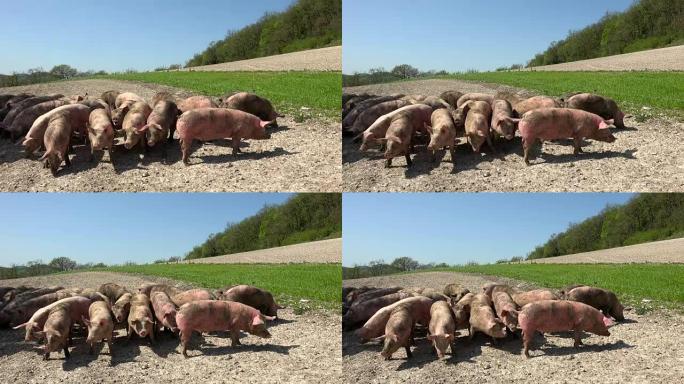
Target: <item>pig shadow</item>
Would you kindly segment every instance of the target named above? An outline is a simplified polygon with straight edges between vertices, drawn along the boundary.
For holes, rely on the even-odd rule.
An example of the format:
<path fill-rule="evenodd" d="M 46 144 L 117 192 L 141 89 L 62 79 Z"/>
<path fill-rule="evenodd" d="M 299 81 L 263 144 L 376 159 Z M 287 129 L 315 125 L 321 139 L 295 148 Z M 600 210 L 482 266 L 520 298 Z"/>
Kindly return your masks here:
<path fill-rule="evenodd" d="M 544 355 L 553 356 L 558 356 L 573 355 L 581 353 L 610 351 L 627 348 L 634 348 L 634 346 L 628 344 L 621 340 L 608 344 L 585 344 L 579 347 L 574 347 L 573 345 L 557 346 L 547 346 L 542 348 L 541 346 L 535 349 L 542 351 Z M 531 356 L 532 358 L 537 356 Z"/>
<path fill-rule="evenodd" d="M 188 357 L 212 356 L 233 355 L 231 354 L 262 352 L 268 351 L 285 355 L 289 355 L 290 349 L 299 347 L 299 345 L 286 345 L 264 344 L 246 344 L 244 343 L 235 347 L 229 345 L 219 346 L 209 345 L 200 347 L 198 346 L 192 349 L 200 352 L 201 354 L 190 356 Z"/>
<path fill-rule="evenodd" d="M 342 352 L 343 356 L 352 356 L 366 351 L 370 351 L 379 353 L 382 349 L 382 342 L 372 341 L 362 344 L 359 341 L 358 337 L 355 336 L 356 329 L 352 330 L 343 332 Z"/>
<path fill-rule="evenodd" d="M 0 357 L 9 356 L 19 353 L 37 350 L 38 345 L 33 342 L 29 343 L 24 342 L 24 337 L 25 333 L 24 329 L 14 330 L 10 328 L 8 331 L 4 329 L 0 331 Z"/>
<path fill-rule="evenodd" d="M 231 154 L 208 155 L 198 156 L 202 161 L 203 163 L 210 164 L 230 163 L 242 160 L 255 160 L 295 154 L 298 152 L 290 152 L 280 147 L 277 147 L 271 150 L 258 152 L 243 152 L 235 156 Z"/>
<path fill-rule="evenodd" d="M 267 133 L 274 134 L 274 133 L 278 133 L 283 131 L 287 131 L 291 129 L 289 126 L 285 125 L 279 125 L 276 127 L 270 127 L 266 129 Z"/>
<path fill-rule="evenodd" d="M 582 160 L 595 160 L 615 158 L 622 158 L 632 160 L 636 159 L 634 155 L 638 150 L 633 150 L 627 150 L 624 152 L 618 152 L 609 150 L 600 152 L 585 152 L 575 155 L 573 153 L 561 154 L 542 153 L 538 156 L 531 159 L 533 161 L 541 157 L 546 163 L 565 163 L 576 162 Z M 535 163 L 531 163 L 530 165 L 535 165 Z"/>
<path fill-rule="evenodd" d="M 105 343 L 98 343 L 93 350 L 92 354 L 89 353 L 89 345 L 85 343 L 85 339 L 80 340 L 77 342 L 74 338 L 74 347 L 69 348 L 70 356 L 68 359 L 65 358 L 62 364 L 62 369 L 65 371 L 71 371 L 81 367 L 85 367 L 89 366 L 91 362 L 98 360 L 100 354 L 112 356 L 112 352 L 107 348 Z M 102 352 L 106 349 L 106 353 Z"/>
<path fill-rule="evenodd" d="M 267 323 L 269 325 L 273 327 L 274 326 L 280 325 L 293 323 L 297 321 L 295 320 L 293 320 L 281 318 L 278 318 L 274 320 Z"/>
<path fill-rule="evenodd" d="M 156 342 L 151 348 L 151 349 L 157 356 L 165 358 L 169 356 L 172 353 L 177 353 L 177 349 L 180 344 L 180 340 L 178 336 L 170 332 L 162 332 L 157 335 Z"/>

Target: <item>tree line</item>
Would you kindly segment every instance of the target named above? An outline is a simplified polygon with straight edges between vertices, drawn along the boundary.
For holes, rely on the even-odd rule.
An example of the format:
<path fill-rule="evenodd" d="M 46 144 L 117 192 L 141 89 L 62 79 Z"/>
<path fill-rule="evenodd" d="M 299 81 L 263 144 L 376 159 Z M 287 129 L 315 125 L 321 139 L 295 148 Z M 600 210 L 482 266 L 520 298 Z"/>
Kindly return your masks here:
<path fill-rule="evenodd" d="M 664 193 L 654 194 L 649 193 L 638 195 L 624 205 L 608 206 L 597 215 L 589 218 L 579 223 L 570 224 L 567 230 L 561 233 L 552 235 L 546 243 L 538 246 L 528 254 L 527 259 L 543 258 L 636 244 L 666 239 L 684 237 L 684 194 L 670 194 Z"/>
<path fill-rule="evenodd" d="M 449 74 L 445 70 L 438 71 L 434 70 L 426 71 L 422 71 L 408 64 L 401 64 L 394 67 L 389 71 L 382 67 L 372 68 L 366 73 L 361 73 L 357 72 L 350 75 L 343 74 L 343 86 L 346 87 L 367 85 L 412 79 L 433 77 L 447 75 Z"/>
<path fill-rule="evenodd" d="M 205 242 L 196 246 L 186 254 L 185 259 L 192 259 L 216 256 L 319 240 L 330 238 L 341 237 L 342 225 L 342 203 L 341 194 L 325 193 L 302 193 L 294 196 L 281 205 L 266 206 L 256 214 L 237 223 L 229 223 L 222 232 L 211 234 Z"/>
<path fill-rule="evenodd" d="M 673 45 L 684 44 L 684 2 L 667 0 L 639 0 L 624 12 L 618 13 L 608 13 L 597 22 L 577 31 L 570 31 L 565 39 L 552 42 L 544 52 L 538 54 L 528 62 L 528 67 L 555 64 L 657 48 Z"/>
<path fill-rule="evenodd" d="M 234 61 L 336 45 L 340 45 L 342 40 L 342 13 L 341 0 L 299 0 L 285 11 L 280 13 L 267 13 L 256 22 L 241 29 L 228 31 L 224 39 L 217 41 L 212 41 L 205 50 L 197 54 L 187 62 L 186 67 L 190 67 Z"/>

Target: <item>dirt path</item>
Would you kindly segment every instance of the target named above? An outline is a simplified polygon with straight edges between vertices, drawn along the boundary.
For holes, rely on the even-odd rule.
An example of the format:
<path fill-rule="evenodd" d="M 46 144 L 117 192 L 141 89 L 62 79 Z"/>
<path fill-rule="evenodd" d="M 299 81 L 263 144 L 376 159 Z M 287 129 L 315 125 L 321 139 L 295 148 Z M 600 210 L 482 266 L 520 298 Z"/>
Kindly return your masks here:
<path fill-rule="evenodd" d="M 431 163 L 424 145 L 417 145 L 413 166 L 407 169 L 404 158 L 396 158 L 391 168 L 385 169 L 381 153 L 372 150 L 364 154 L 357 149 L 359 145 L 348 138 L 343 138 L 343 182 L 345 191 L 486 191 L 515 192 L 614 191 L 665 192 L 684 191 L 684 122 L 663 116 L 640 123 L 632 118 L 625 118 L 626 129 L 613 131 L 617 139 L 614 143 L 608 143 L 586 140 L 583 149 L 586 153 L 574 156 L 570 141 L 545 143 L 540 157 L 533 159 L 530 167 L 523 163 L 520 136 L 509 142 L 503 140 L 495 142 L 495 147 L 500 154 L 499 158 L 487 153 L 475 154 L 466 143 L 456 148 L 457 165 L 453 166 L 449 153 L 438 155 L 440 162 Z M 346 88 L 344 92 L 386 94 L 397 93 L 435 95 L 450 89 L 466 92 L 481 92 L 493 94 L 500 90 L 518 91 L 522 95 L 531 95 L 527 91 L 491 84 L 482 84 L 453 80 L 421 80 Z"/>
<path fill-rule="evenodd" d="M 342 239 L 338 238 L 291 245 L 247 252 L 238 253 L 220 256 L 196 259 L 183 262 L 192 264 L 201 263 L 214 263 L 218 264 L 229 263 L 341 263 L 342 259 Z"/>
<path fill-rule="evenodd" d="M 642 71 L 684 71 L 684 45 L 649 50 L 611 56 L 558 64 L 534 67 L 523 69 L 534 71 L 629 71 L 633 70 Z"/>
<path fill-rule="evenodd" d="M 239 61 L 186 68 L 180 69 L 183 71 L 285 71 L 291 70 L 300 71 L 341 71 L 342 67 L 342 46 L 336 46 L 290 53 Z"/>
<path fill-rule="evenodd" d="M 162 164 L 160 151 L 152 151 L 145 155 L 139 150 L 127 151 L 120 144 L 114 153 L 114 164 L 107 155 L 98 155 L 93 163 L 88 161 L 89 150 L 83 145 L 75 145 L 71 168 L 63 168 L 55 178 L 36 160 L 25 159 L 21 146 L 0 138 L 0 191 L 16 192 L 27 191 L 108 191 L 203 192 L 207 191 L 324 192 L 341 190 L 341 159 L 339 151 L 329 149 L 339 147 L 341 132 L 339 123 L 325 120 L 308 120 L 303 123 L 296 123 L 291 116 L 279 120 L 279 127 L 273 131 L 271 139 L 243 141 L 243 153 L 234 159 L 229 141 L 220 140 L 202 145 L 195 141 L 190 158 L 191 166 L 184 166 L 180 159 L 180 149 L 177 139 L 169 149 L 169 165 Z M 111 89 L 134 92 L 148 100 L 158 91 L 168 91 L 180 98 L 192 95 L 187 91 L 161 85 L 108 80 L 78 80 L 8 88 L 0 88 L 0 92 L 31 92 L 37 94 L 60 93 L 67 95 L 87 93 L 94 96 Z"/>
<path fill-rule="evenodd" d="M 529 261 L 525 263 L 558 263 L 562 264 L 567 263 L 684 263 L 684 238 L 680 238 L 621 247 L 555 257 L 536 259 Z"/>
<path fill-rule="evenodd" d="M 82 335 L 75 336 L 70 359 L 65 360 L 62 353 L 52 355 L 50 361 L 43 361 L 35 345 L 24 343 L 22 332 L 12 330 L 0 330 L 0 365 L 2 369 L 2 381 L 8 383 L 157 383 L 161 382 L 210 383 L 239 382 L 245 383 L 326 382 L 339 382 L 341 373 L 340 331 L 340 316 L 332 313 L 308 313 L 298 316 L 289 309 L 278 311 L 281 319 L 268 326 L 273 338 L 264 339 L 244 334 L 241 340 L 243 345 L 233 349 L 225 334 L 205 334 L 203 340 L 195 334 L 188 360 L 181 356 L 178 339 L 168 334 L 163 334 L 152 348 L 149 341 L 137 338 L 127 341 L 123 329 L 114 342 L 114 356 L 104 347 L 98 357 L 89 355 Z M 8 280 L 0 280 L 0 285 L 28 284 L 45 286 L 58 284 L 68 287 L 74 286 L 96 288 L 102 283 L 113 281 L 134 288 L 145 282 L 169 280 L 120 274 L 92 272 Z"/>
<path fill-rule="evenodd" d="M 625 315 L 628 320 L 610 328 L 611 336 L 607 337 L 585 334 L 583 348 L 574 349 L 571 334 L 546 334 L 545 341 L 538 335 L 534 344 L 541 349 L 531 350 L 531 358 L 526 360 L 521 354 L 521 340 L 510 338 L 494 346 L 490 339 L 479 334 L 469 343 L 465 331 L 456 340 L 456 354 L 444 361 L 437 361 L 427 340 L 423 337 L 416 339 L 412 360 L 406 360 L 405 352 L 399 351 L 391 361 L 383 361 L 379 354 L 381 346 L 377 344 L 358 345 L 350 332 L 343 332 L 343 381 L 347 383 L 391 383 L 406 382 L 437 383 L 453 382 L 540 383 L 607 383 L 680 382 L 684 376 L 684 357 L 681 353 L 681 346 L 684 340 L 681 328 L 684 323 L 684 315 L 667 312 L 640 315 L 628 310 Z M 439 272 L 391 276 L 344 281 L 343 286 L 425 286 L 441 290 L 447 283 L 458 282 L 472 290 L 478 289 L 487 282 L 500 281 L 516 284 L 522 288 L 533 288 L 530 284 L 499 278 L 453 273 Z"/>

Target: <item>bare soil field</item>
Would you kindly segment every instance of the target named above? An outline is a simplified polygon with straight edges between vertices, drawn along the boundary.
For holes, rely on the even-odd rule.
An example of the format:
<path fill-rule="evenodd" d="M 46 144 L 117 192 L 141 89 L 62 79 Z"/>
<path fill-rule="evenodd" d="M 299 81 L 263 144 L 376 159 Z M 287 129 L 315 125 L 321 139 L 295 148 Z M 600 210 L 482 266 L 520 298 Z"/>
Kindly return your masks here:
<path fill-rule="evenodd" d="M 83 145 L 76 145 L 72 157 L 72 167 L 62 168 L 56 178 L 35 159 L 26 159 L 21 146 L 0 138 L 0 191 L 11 192 L 72 192 L 83 191 L 138 192 L 143 191 L 166 192 L 219 192 L 242 191 L 284 192 L 291 191 L 302 192 L 341 191 L 341 158 L 338 150 L 341 137 L 340 123 L 323 119 L 313 119 L 297 124 L 290 115 L 279 120 L 279 127 L 271 131 L 272 137 L 267 140 L 249 140 L 242 143 L 243 153 L 233 158 L 229 140 L 219 140 L 201 145 L 196 140 L 190 157 L 191 165 L 186 167 L 180 160 L 180 147 L 176 139 L 168 150 L 168 165 L 162 164 L 160 150 L 153 150 L 146 154 L 139 150 L 126 150 L 122 145 L 123 137 L 117 138 L 118 144 L 113 154 L 114 162 L 105 154 L 96 154 L 94 162 L 88 162 L 89 150 Z M 191 95 L 188 91 L 155 84 L 107 80 L 79 80 L 6 88 L 0 88 L 0 93 L 31 92 L 37 94 L 61 93 L 67 95 L 87 93 L 96 96 L 107 90 L 131 91 L 148 100 L 158 91 L 167 91 L 178 97 L 187 97 Z"/>
<path fill-rule="evenodd" d="M 684 71 L 684 45 L 649 50 L 571 62 L 522 69 L 529 71 L 629 71 L 633 70 L 640 71 Z"/>
<path fill-rule="evenodd" d="M 535 340 L 536 349 L 530 351 L 531 359 L 524 359 L 521 340 L 510 336 L 494 346 L 490 338 L 479 334 L 469 343 L 466 330 L 456 339 L 456 352 L 443 361 L 438 361 L 431 346 L 424 337 L 417 337 L 412 359 L 407 360 L 403 350 L 398 351 L 392 360 L 384 361 L 379 353 L 383 346 L 376 344 L 359 345 L 351 332 L 343 332 L 343 383 L 397 383 L 402 382 L 443 383 L 449 382 L 498 383 L 615 383 L 680 382 L 684 376 L 684 356 L 680 353 L 684 337 L 681 328 L 684 323 L 684 316 L 665 310 L 642 315 L 628 309 L 625 314 L 626 321 L 610 327 L 611 336 L 605 337 L 585 333 L 583 339 L 585 346 L 574 348 L 571 333 L 538 334 Z M 441 290 L 448 283 L 459 283 L 472 290 L 479 290 L 482 285 L 491 282 L 504 282 L 525 289 L 536 288 L 530 284 L 503 278 L 444 272 L 430 272 L 343 281 L 343 286 L 424 286 Z"/>
<path fill-rule="evenodd" d="M 285 71 L 289 70 L 298 71 L 342 71 L 342 46 L 335 46 L 323 48 L 289 53 L 264 57 L 238 61 L 186 68 L 181 69 L 181 71 Z"/>
<path fill-rule="evenodd" d="M 233 264 L 248 263 L 342 263 L 342 238 L 331 239 L 304 243 L 285 246 L 219 256 L 189 260 L 182 262 L 194 264 L 198 263 L 213 264 L 222 264 L 229 263 Z"/>
<path fill-rule="evenodd" d="M 243 345 L 233 348 L 225 333 L 204 334 L 203 339 L 194 334 L 188 360 L 181 355 L 178 338 L 170 334 L 161 335 L 154 346 L 149 341 L 134 337 L 128 342 L 125 337 L 125 330 L 120 330 L 114 342 L 112 356 L 106 346 L 97 355 L 89 355 L 84 341 L 85 335 L 80 333 L 75 336 L 70 358 L 66 361 L 62 353 L 52 354 L 50 360 L 43 361 L 36 344 L 24 343 L 22 331 L 0 330 L 0 365 L 2 369 L 2 383 L 170 383 L 224 383 L 228 382 L 263 383 L 339 382 L 341 375 L 341 354 L 340 349 L 341 327 L 339 314 L 324 312 L 295 315 L 290 308 L 278 311 L 280 319 L 270 324 L 269 328 L 272 338 L 264 339 L 245 334 L 242 338 Z M 83 287 L 96 288 L 104 282 L 114 282 L 134 288 L 145 282 L 159 281 L 173 284 L 177 282 L 162 279 L 103 272 L 89 272 L 61 275 L 55 275 L 0 281 L 0 285 L 13 285 L 28 284 L 37 286 L 62 285 L 66 287 Z"/>
<path fill-rule="evenodd" d="M 571 141 L 545 142 L 540 155 L 538 145 L 534 152 L 538 155 L 529 167 L 523 162 L 521 140 L 519 135 L 511 141 L 495 140 L 494 145 L 499 155 L 489 154 L 485 144 L 483 154 L 474 153 L 462 138 L 456 150 L 456 165 L 452 165 L 450 156 L 446 150 L 437 156 L 437 162 L 432 163 L 424 144 L 417 145 L 412 167 L 407 168 L 404 158 L 396 158 L 390 168 L 384 168 L 383 154 L 374 149 L 362 154 L 358 149 L 360 145 L 348 137 L 343 138 L 343 182 L 345 191 L 442 191 L 557 192 L 572 191 L 667 192 L 684 191 L 684 122 L 664 115 L 640 123 L 633 118 L 625 118 L 626 128 L 612 131 L 617 139 L 613 144 L 585 139 L 583 146 L 584 153 L 574 157 Z M 522 96 L 531 96 L 531 92 L 506 86 L 453 80 L 433 79 L 344 88 L 344 92 L 355 93 L 367 92 L 382 95 L 395 93 L 437 95 L 446 90 L 457 90 L 463 92 L 480 92 L 493 94 L 500 90 L 516 92 Z"/>
<path fill-rule="evenodd" d="M 526 261 L 524 263 L 556 263 L 560 264 L 579 263 L 684 263 L 684 238 L 666 240 L 601 250 L 554 257 L 537 259 Z"/>

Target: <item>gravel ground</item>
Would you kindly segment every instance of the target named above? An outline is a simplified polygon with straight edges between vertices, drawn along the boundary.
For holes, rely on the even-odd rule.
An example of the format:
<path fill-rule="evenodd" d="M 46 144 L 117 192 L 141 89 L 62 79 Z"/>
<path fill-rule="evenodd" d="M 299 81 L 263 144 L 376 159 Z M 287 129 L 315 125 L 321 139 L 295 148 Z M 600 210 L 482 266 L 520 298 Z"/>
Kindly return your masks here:
<path fill-rule="evenodd" d="M 169 151 L 169 165 L 162 164 L 159 150 L 143 155 L 140 150 L 127 151 L 121 145 L 115 149 L 113 164 L 107 154 L 96 156 L 96 162 L 88 162 L 89 150 L 83 145 L 75 145 L 71 168 L 63 168 L 55 178 L 36 160 L 25 159 L 21 146 L 0 138 L 0 191 L 19 192 L 32 191 L 66 191 L 185 192 L 231 191 L 296 192 L 325 192 L 341 190 L 341 160 L 339 150 L 330 150 L 339 147 L 341 132 L 340 123 L 329 120 L 312 119 L 298 124 L 290 117 L 279 119 L 279 126 L 268 140 L 249 140 L 242 143 L 244 153 L 233 159 L 229 141 L 220 140 L 200 146 L 196 141 L 190 157 L 191 166 L 184 166 L 180 159 L 179 143 L 175 140 Z M 167 91 L 179 97 L 188 97 L 190 93 L 184 90 L 153 84 L 107 80 L 79 80 L 6 88 L 0 88 L 0 92 L 31 92 L 36 94 L 61 93 L 67 95 L 87 93 L 99 96 L 102 92 L 113 89 L 135 92 L 148 100 L 158 91 Z"/>
<path fill-rule="evenodd" d="M 29 383 L 151 383 L 168 382 L 223 383 L 227 382 L 262 383 L 339 382 L 341 376 L 340 315 L 331 313 L 308 313 L 298 316 L 288 309 L 278 311 L 280 319 L 268 327 L 273 338 L 265 339 L 243 334 L 242 346 L 232 348 L 228 337 L 219 333 L 205 334 L 203 340 L 195 334 L 188 360 L 181 357 L 178 338 L 167 334 L 162 335 L 152 348 L 149 341 L 134 337 L 129 343 L 125 338 L 125 331 L 120 330 L 114 344 L 114 356 L 110 355 L 106 345 L 98 356 L 89 355 L 81 334 L 75 337 L 70 359 L 65 360 L 62 353 L 52 354 L 50 361 L 43 361 L 35 345 L 24 343 L 22 331 L 0 330 L 0 365 L 2 369 L 2 382 Z M 84 287 L 97 288 L 100 284 L 112 281 L 134 288 L 145 282 L 169 280 L 111 273 L 90 272 L 6 280 L 0 280 L 0 285 L 13 285 L 26 284 L 45 286 L 58 284 L 68 287 Z"/>
<path fill-rule="evenodd" d="M 606 191 L 671 192 L 684 191 L 684 122 L 663 116 L 640 123 L 633 118 L 625 118 L 626 129 L 613 131 L 617 139 L 614 143 L 585 140 L 584 153 L 574 157 L 571 141 L 545 142 L 540 157 L 533 158 L 531 167 L 523 163 L 520 136 L 509 142 L 503 140 L 494 142 L 500 158 L 489 154 L 475 154 L 466 143 L 456 148 L 457 164 L 453 165 L 449 154 L 437 155 L 441 162 L 431 163 L 424 145 L 417 145 L 413 155 L 414 165 L 408 169 L 403 158 L 396 158 L 391 168 L 385 169 L 381 153 L 372 150 L 364 154 L 358 150 L 359 145 L 347 137 L 343 138 L 343 183 L 345 191 L 436 191 L 561 192 Z M 493 94 L 498 90 L 515 91 L 527 96 L 530 92 L 496 84 L 483 84 L 454 80 L 438 80 L 434 79 L 345 88 L 344 92 L 386 94 L 397 93 L 435 95 L 450 89 L 466 92 L 481 92 Z"/>
<path fill-rule="evenodd" d="M 675 239 L 660 241 L 595 251 L 548 258 L 537 259 L 524 262 L 528 263 L 558 263 L 562 264 L 567 263 L 684 263 L 684 238 Z"/>
<path fill-rule="evenodd" d="M 192 264 L 205 263 L 223 264 L 228 263 L 341 263 L 342 259 L 342 239 L 338 238 L 279 247 L 270 248 L 266 249 L 198 259 L 183 262 Z"/>
<path fill-rule="evenodd" d="M 626 321 L 610 327 L 611 336 L 607 337 L 585 334 L 583 347 L 575 350 L 570 333 L 547 334 L 544 339 L 538 335 L 535 340 L 536 349 L 530 351 L 532 357 L 526 360 L 522 355 L 522 342 L 512 336 L 494 346 L 488 337 L 478 334 L 471 343 L 467 341 L 467 331 L 461 333 L 456 342 L 456 354 L 443 361 L 437 361 L 428 342 L 423 336 L 416 339 L 417 346 L 413 348 L 413 359 L 407 360 L 404 352 L 400 351 L 389 361 L 384 361 L 379 354 L 381 346 L 377 344 L 358 345 L 350 332 L 343 332 L 343 383 L 385 383 L 406 382 L 437 383 L 457 382 L 478 383 L 482 382 L 511 383 L 608 383 L 681 382 L 684 377 L 684 356 L 680 353 L 684 338 L 681 328 L 684 324 L 684 315 L 663 310 L 640 316 L 633 311 L 626 311 Z M 456 282 L 477 291 L 485 283 L 499 281 L 511 283 L 525 289 L 534 287 L 529 284 L 502 278 L 443 272 L 432 272 L 343 281 L 343 286 L 423 286 L 441 289 L 448 283 Z"/>
<path fill-rule="evenodd" d="M 523 69 L 525 70 L 540 71 L 628 71 L 632 70 L 655 71 L 684 71 L 684 45 L 669 47 L 604 57 L 551 65 Z"/>
<path fill-rule="evenodd" d="M 285 70 L 308 71 L 341 71 L 342 67 L 342 46 L 329 47 L 309 50 L 238 61 L 180 69 L 183 71 L 281 71 Z"/>

